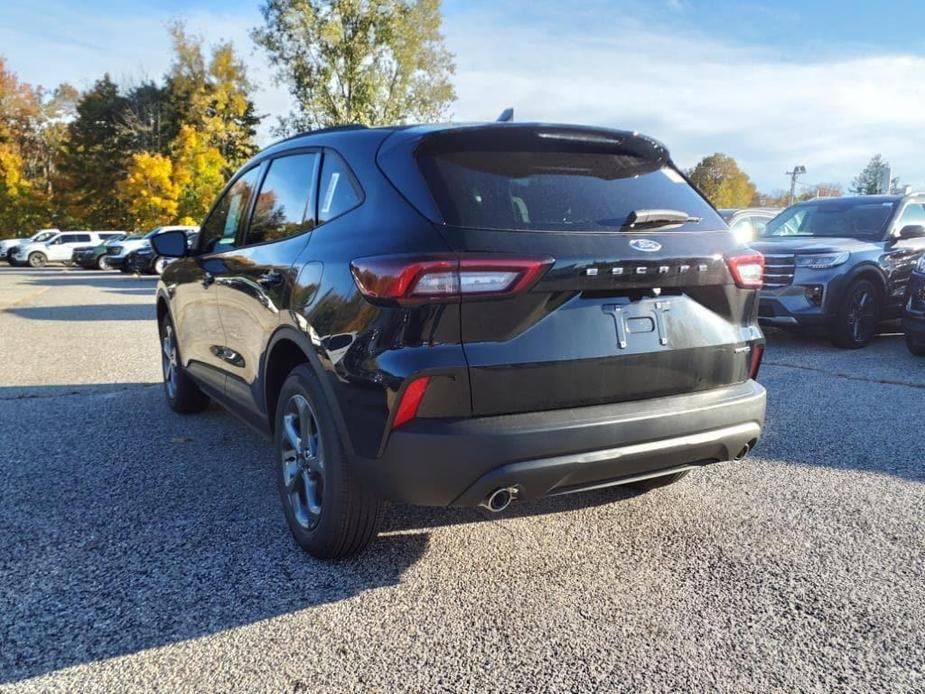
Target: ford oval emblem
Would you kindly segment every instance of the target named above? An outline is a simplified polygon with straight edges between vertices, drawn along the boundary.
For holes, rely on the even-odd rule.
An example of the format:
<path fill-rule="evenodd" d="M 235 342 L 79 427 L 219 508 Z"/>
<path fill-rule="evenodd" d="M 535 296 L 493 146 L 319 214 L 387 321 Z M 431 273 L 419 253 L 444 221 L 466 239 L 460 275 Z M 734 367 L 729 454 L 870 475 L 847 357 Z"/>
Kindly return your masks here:
<path fill-rule="evenodd" d="M 648 239 L 634 239 L 629 242 L 630 246 L 636 250 L 644 252 L 655 252 L 661 249 L 662 245 L 655 241 Z"/>

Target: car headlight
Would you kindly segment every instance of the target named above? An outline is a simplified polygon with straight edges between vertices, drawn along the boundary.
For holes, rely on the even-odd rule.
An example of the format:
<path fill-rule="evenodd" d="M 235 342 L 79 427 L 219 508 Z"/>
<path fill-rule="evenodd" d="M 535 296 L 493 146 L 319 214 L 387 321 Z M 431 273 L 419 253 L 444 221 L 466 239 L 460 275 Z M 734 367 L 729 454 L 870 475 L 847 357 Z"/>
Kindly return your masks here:
<path fill-rule="evenodd" d="M 925 274 L 925 254 L 921 257 L 920 257 L 915 267 L 915 272 Z"/>
<path fill-rule="evenodd" d="M 850 254 L 846 252 L 839 253 L 829 253 L 798 255 L 794 258 L 796 267 L 815 269 L 828 269 L 845 263 L 848 259 Z"/>

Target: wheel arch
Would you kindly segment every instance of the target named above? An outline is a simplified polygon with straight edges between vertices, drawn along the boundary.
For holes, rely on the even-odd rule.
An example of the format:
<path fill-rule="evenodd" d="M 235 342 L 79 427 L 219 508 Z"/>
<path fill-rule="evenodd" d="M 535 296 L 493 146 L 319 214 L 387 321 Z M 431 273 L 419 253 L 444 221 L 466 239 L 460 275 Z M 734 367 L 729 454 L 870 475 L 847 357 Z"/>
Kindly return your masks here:
<path fill-rule="evenodd" d="M 289 373 L 298 365 L 305 364 L 312 370 L 319 382 L 326 399 L 326 405 L 334 418 L 340 438 L 345 450 L 352 456 L 354 450 L 349 438 L 339 403 L 327 377 L 327 373 L 323 367 L 312 343 L 304 333 L 290 326 L 280 326 L 269 340 L 262 369 L 264 407 L 267 415 L 268 431 L 273 432 L 275 428 L 276 410 L 279 393 Z"/>
<path fill-rule="evenodd" d="M 873 262 L 860 264 L 852 269 L 848 274 L 843 285 L 842 297 L 852 284 L 860 280 L 867 280 L 871 281 L 881 294 L 881 300 L 885 300 L 888 292 L 888 284 L 886 276 L 882 269 Z"/>

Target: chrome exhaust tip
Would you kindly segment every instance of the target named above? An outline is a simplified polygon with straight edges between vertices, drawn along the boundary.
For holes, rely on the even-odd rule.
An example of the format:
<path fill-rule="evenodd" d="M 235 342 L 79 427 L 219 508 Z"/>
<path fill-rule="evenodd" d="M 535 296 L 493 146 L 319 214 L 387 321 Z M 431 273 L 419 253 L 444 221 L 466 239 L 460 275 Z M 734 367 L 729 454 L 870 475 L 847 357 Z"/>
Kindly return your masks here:
<path fill-rule="evenodd" d="M 514 487 L 509 487 L 505 488 L 500 488 L 491 493 L 486 499 L 478 505 L 493 513 L 498 513 L 504 511 L 517 496 L 517 489 Z"/>
<path fill-rule="evenodd" d="M 734 462 L 738 462 L 744 459 L 747 455 L 751 449 L 751 444 L 747 443 L 737 455 L 733 459 Z"/>

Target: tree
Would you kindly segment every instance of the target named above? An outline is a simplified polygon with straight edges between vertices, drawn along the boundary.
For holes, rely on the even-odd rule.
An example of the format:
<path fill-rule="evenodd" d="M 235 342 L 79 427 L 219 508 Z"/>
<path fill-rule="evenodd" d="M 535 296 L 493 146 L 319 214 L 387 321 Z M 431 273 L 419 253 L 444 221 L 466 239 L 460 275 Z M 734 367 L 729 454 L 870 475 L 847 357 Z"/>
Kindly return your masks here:
<path fill-rule="evenodd" d="M 168 223 L 176 218 L 179 205 L 179 187 L 173 179 L 173 163 L 165 155 L 142 152 L 132 155 L 125 179 L 118 183 L 117 194 L 127 210 L 133 229 L 141 230 Z"/>
<path fill-rule="evenodd" d="M 890 167 L 889 163 L 883 160 L 882 155 L 877 153 L 853 180 L 850 190 L 853 194 L 868 195 L 892 192 L 898 190 L 900 185 L 898 177 L 892 178 L 889 183 L 889 191 L 882 190 L 883 179 Z"/>
<path fill-rule="evenodd" d="M 231 42 L 223 42 L 213 47 L 208 63 L 204 56 L 202 39 L 188 34 L 181 23 L 175 23 L 170 28 L 174 46 L 175 59 L 166 80 L 176 123 L 190 125 L 202 134 L 206 144 L 217 149 L 225 160 L 226 174 L 236 169 L 256 152 L 254 139 L 259 122 L 253 101 L 248 96 L 254 88 L 247 75 L 244 63 L 236 54 Z"/>
<path fill-rule="evenodd" d="M 456 95 L 449 78 L 455 71 L 452 54 L 445 48 L 441 28 L 440 0 L 266 0 L 261 9 L 265 25 L 252 31 L 252 39 L 268 52 L 278 82 L 286 84 L 296 103 L 295 111 L 280 120 L 280 132 L 291 132 L 348 123 L 375 125 L 417 121 L 432 121 L 444 118 Z"/>
<path fill-rule="evenodd" d="M 104 229 L 121 227 L 126 219 L 126 209 L 120 197 L 113 194 L 126 172 L 131 149 L 122 126 L 126 101 L 107 73 L 82 95 L 76 107 L 76 118 L 69 124 L 67 141 L 59 167 L 61 172 L 60 193 L 65 197 L 67 212 L 86 226 Z"/>
<path fill-rule="evenodd" d="M 716 208 L 736 208 L 750 206 L 757 193 L 756 187 L 741 169 L 733 158 L 721 153 L 716 153 L 703 159 L 688 173 L 691 180 Z"/>
<path fill-rule="evenodd" d="M 198 224 L 205 216 L 214 200 L 222 189 L 225 179 L 223 172 L 227 162 L 217 148 L 208 145 L 192 126 L 183 125 L 173 147 L 173 179 L 178 189 L 178 207 L 176 215 L 180 224 Z"/>
<path fill-rule="evenodd" d="M 51 220 L 50 207 L 52 189 L 51 182 L 54 171 L 53 163 L 59 147 L 63 126 L 59 116 L 66 111 L 73 88 L 63 85 L 50 94 L 44 90 L 20 81 L 14 73 L 6 68 L 4 59 L 0 56 L 0 232 L 22 236 L 30 233 L 34 227 L 47 224 Z"/>

